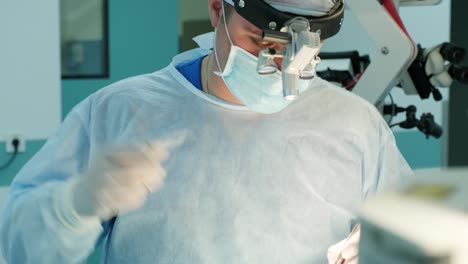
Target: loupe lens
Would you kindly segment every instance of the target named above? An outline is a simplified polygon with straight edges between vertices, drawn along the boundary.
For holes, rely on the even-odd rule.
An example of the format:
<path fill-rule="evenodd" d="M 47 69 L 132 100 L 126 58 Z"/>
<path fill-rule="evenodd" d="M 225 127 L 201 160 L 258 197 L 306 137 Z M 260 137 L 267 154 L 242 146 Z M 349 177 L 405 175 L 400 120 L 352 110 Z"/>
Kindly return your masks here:
<path fill-rule="evenodd" d="M 273 57 L 269 55 L 271 53 L 270 49 L 268 49 L 260 52 L 257 65 L 257 72 L 262 75 L 272 74 L 276 72 L 278 69 Z"/>

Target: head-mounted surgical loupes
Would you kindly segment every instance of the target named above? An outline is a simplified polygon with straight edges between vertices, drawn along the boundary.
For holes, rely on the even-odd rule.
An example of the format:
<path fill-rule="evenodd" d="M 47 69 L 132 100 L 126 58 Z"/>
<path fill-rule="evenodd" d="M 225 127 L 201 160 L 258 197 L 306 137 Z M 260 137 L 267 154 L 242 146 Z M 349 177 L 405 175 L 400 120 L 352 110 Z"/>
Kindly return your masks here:
<path fill-rule="evenodd" d="M 321 61 L 317 55 L 321 45 L 320 36 L 320 32 L 310 32 L 310 25 L 308 20 L 302 17 L 296 17 L 286 23 L 287 32 L 280 32 L 272 30 L 267 30 L 263 31 L 263 39 L 266 41 L 285 44 L 285 51 L 280 51 L 270 48 L 263 50 L 259 53 L 259 58 L 257 68 L 258 74 L 272 74 L 276 72 L 277 68 L 274 58 L 283 58 L 282 66 L 282 72 L 283 94 L 286 99 L 291 100 L 296 99 L 299 94 L 299 83 L 300 79 L 310 79 L 315 77 L 315 67 Z"/>

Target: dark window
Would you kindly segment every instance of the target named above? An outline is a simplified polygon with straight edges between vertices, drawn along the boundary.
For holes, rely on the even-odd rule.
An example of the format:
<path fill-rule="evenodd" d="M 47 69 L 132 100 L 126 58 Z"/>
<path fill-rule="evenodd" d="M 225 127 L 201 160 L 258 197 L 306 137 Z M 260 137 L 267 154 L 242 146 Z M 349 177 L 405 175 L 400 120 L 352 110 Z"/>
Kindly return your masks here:
<path fill-rule="evenodd" d="M 63 79 L 76 78 L 107 78 L 109 75 L 108 28 L 108 9 L 107 0 L 60 0 L 61 24 L 61 67 Z"/>

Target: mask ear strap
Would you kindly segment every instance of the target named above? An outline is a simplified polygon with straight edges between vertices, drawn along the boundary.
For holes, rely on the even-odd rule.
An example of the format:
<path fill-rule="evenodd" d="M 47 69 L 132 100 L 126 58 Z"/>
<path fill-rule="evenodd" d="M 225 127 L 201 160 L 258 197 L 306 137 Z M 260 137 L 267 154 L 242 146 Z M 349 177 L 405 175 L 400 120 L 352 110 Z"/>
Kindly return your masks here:
<path fill-rule="evenodd" d="M 232 47 L 234 45 L 230 36 L 229 31 L 227 27 L 227 24 L 225 10 L 224 3 L 223 1 L 222 8 L 223 17 L 224 25 L 226 32 L 227 35 L 230 43 Z"/>
<path fill-rule="evenodd" d="M 215 30 L 215 37 L 213 38 L 214 44 L 214 54 L 215 58 L 219 71 L 217 72 L 215 71 L 214 73 L 219 76 L 223 76 L 222 75 L 223 70 L 222 69 L 218 58 L 217 51 L 216 40 L 218 35 L 218 31 L 216 27 Z"/>
<path fill-rule="evenodd" d="M 219 72 L 214 72 L 216 75 L 221 76 L 223 71 L 221 67 L 217 53 L 216 38 L 218 35 L 218 31 L 216 27 L 215 30 L 215 35 L 216 37 L 214 39 L 214 50 L 216 62 L 218 66 L 219 70 Z M 225 12 L 224 1 L 222 4 L 222 13 L 224 25 L 230 44 L 233 46 L 233 43 L 228 30 Z"/>

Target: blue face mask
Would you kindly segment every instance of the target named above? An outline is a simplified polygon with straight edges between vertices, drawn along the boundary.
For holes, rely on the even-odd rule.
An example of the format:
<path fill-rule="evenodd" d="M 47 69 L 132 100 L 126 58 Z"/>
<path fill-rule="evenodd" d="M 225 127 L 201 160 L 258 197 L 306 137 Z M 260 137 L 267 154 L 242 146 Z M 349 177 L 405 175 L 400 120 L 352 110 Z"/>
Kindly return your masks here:
<path fill-rule="evenodd" d="M 276 113 L 284 109 L 291 101 L 284 98 L 283 94 L 282 75 L 279 71 L 273 74 L 265 75 L 258 74 L 257 69 L 257 64 L 258 58 L 239 47 L 232 45 L 231 50 L 223 72 L 220 74 L 229 90 L 246 106 L 253 111 L 266 114 Z M 308 88 L 310 80 L 300 80 L 300 85 L 299 92 L 302 92 Z"/>
<path fill-rule="evenodd" d="M 223 79 L 226 85 L 235 97 L 251 110 L 257 112 L 267 114 L 278 112 L 285 108 L 290 102 L 283 97 L 282 83 L 281 74 L 277 73 L 269 75 L 259 75 L 257 72 L 257 60 L 254 56 L 242 49 L 236 46 L 232 46 L 230 54 L 224 70 L 220 75 Z"/>

